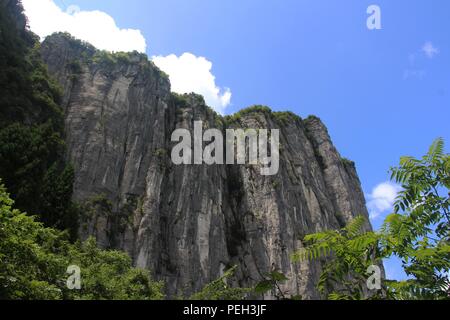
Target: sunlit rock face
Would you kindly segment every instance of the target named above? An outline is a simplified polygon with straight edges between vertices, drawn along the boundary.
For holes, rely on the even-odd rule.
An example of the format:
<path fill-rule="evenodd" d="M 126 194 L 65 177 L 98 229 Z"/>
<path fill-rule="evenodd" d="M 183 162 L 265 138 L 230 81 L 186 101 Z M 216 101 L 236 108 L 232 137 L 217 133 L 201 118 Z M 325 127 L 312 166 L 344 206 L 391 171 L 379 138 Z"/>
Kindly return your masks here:
<path fill-rule="evenodd" d="M 202 97 L 193 94 L 181 96 L 171 94 L 169 79 L 141 54 L 107 55 L 64 34 L 57 34 L 47 38 L 42 45 L 42 55 L 51 73 L 64 88 L 63 105 L 65 112 L 68 153 L 76 172 L 74 199 L 84 208 L 79 237 L 95 236 L 102 247 L 120 249 L 129 253 L 136 266 L 150 269 L 157 278 L 165 281 L 169 296 L 189 295 L 218 277 L 229 267 L 238 265 L 234 286 L 253 287 L 270 271 L 279 270 L 290 279 L 281 287 L 289 295 L 300 295 L 305 299 L 321 298 L 315 288 L 321 268 L 320 262 L 291 264 L 290 255 L 303 246 L 302 241 L 304 235 L 326 229 L 342 227 L 355 215 L 368 215 L 359 180 L 353 163 L 342 159 L 332 143 L 326 128 L 318 118 L 313 117 L 303 120 L 291 113 L 276 113 L 263 109 L 257 109 L 227 118 L 219 116 L 206 106 Z M 257 165 L 174 165 L 170 157 L 173 146 L 171 135 L 176 128 L 193 129 L 194 121 L 203 121 L 204 128 L 217 128 L 224 132 L 226 128 L 280 129 L 280 168 L 277 175 L 262 176 Z M 270 293 L 263 298 L 274 298 Z"/>

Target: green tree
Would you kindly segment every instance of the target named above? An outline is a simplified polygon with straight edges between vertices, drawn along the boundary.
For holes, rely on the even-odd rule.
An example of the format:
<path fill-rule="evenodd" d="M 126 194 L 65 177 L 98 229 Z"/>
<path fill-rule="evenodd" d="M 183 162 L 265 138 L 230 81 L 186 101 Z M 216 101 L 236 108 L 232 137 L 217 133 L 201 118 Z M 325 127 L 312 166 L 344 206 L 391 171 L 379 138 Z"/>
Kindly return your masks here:
<path fill-rule="evenodd" d="M 244 299 L 251 290 L 246 288 L 239 288 L 231 286 L 227 283 L 234 274 L 236 270 L 236 266 L 225 272 L 222 276 L 208 284 L 200 291 L 189 298 L 192 300 L 239 300 Z"/>
<path fill-rule="evenodd" d="M 96 245 L 95 240 L 91 239 L 85 242 L 73 244 L 69 242 L 67 233 L 46 227 L 32 217 L 13 208 L 14 203 L 6 192 L 5 186 L 0 185 L 0 299 L 25 299 L 29 300 L 40 299 L 50 300 L 59 299 L 130 299 L 137 300 L 160 299 L 164 297 L 162 292 L 163 284 L 152 280 L 148 271 L 134 268 L 128 255 L 124 252 L 100 250 Z M 81 290 L 69 290 L 65 282 L 69 276 L 66 272 L 70 265 L 78 265 L 81 270 Z"/>
<path fill-rule="evenodd" d="M 132 267 L 132 263 L 130 258 L 125 252 L 98 249 L 95 239 L 91 238 L 83 243 L 78 243 L 69 247 L 68 258 L 71 265 L 78 265 L 81 269 L 82 283 L 81 290 L 77 291 L 70 291 L 68 295 L 63 298 L 67 299 L 100 300 L 159 300 L 164 298 L 162 291 L 164 283 L 152 281 L 148 270 L 138 269 Z"/>
<path fill-rule="evenodd" d="M 7 186 L 19 209 L 40 216 L 40 220 L 48 226 L 71 230 L 73 236 L 77 229 L 77 211 L 70 200 L 73 182 L 70 165 L 65 162 L 64 122 L 62 109 L 59 105 L 61 98 L 61 89 L 54 79 L 50 77 L 40 55 L 40 44 L 38 38 L 28 30 L 21 2 L 17 0 L 0 0 L 0 177 Z"/>
<path fill-rule="evenodd" d="M 432 145 L 426 155 L 419 159 L 411 157 L 403 157 L 400 162 L 400 166 L 391 169 L 393 180 L 403 186 L 395 204 L 395 212 L 386 219 L 382 232 L 385 239 L 384 246 L 384 256 L 396 255 L 402 259 L 402 265 L 405 271 L 412 279 L 407 281 L 390 283 L 392 297 L 412 299 L 450 299 L 450 293 L 450 209 L 450 155 L 444 153 L 444 139 L 437 139 Z"/>
<path fill-rule="evenodd" d="M 329 300 L 358 300 L 366 298 L 368 291 L 366 285 L 368 277 L 366 273 L 369 267 L 373 265 L 381 265 L 382 261 L 382 257 L 379 246 L 380 240 L 380 235 L 374 232 L 365 232 L 363 227 L 366 223 L 366 218 L 359 216 L 349 223 L 346 227 L 339 230 L 330 230 L 319 233 L 308 235 L 304 238 L 305 248 L 299 251 L 292 256 L 293 261 L 299 261 L 319 259 L 323 260 L 323 266 L 317 287 L 320 293 Z M 379 298 L 383 293 L 382 291 L 375 295 L 371 295 L 372 299 Z"/>
<path fill-rule="evenodd" d="M 307 247 L 293 255 L 293 260 L 316 259 L 326 258 L 323 272 L 318 285 L 319 290 L 329 299 L 356 299 L 375 298 L 404 299 L 450 299 L 450 222 L 449 217 L 450 199 L 450 155 L 444 153 L 444 140 L 438 139 L 432 145 L 426 155 L 419 159 L 411 157 L 402 157 L 399 166 L 391 169 L 392 179 L 403 186 L 396 200 L 394 213 L 388 216 L 379 232 L 366 232 L 361 229 L 364 219 L 359 216 L 345 228 L 338 231 L 327 231 L 307 236 L 305 240 Z M 368 266 L 380 264 L 382 260 L 394 256 L 401 258 L 403 269 L 410 278 L 406 281 L 386 280 L 382 290 L 371 294 L 364 285 Z"/>

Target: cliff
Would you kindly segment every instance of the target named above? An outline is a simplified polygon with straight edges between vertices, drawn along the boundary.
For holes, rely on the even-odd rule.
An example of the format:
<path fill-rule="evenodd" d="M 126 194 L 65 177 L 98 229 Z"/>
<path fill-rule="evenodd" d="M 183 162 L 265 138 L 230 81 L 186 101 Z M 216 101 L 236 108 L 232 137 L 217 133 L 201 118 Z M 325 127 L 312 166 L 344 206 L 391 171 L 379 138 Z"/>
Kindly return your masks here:
<path fill-rule="evenodd" d="M 106 54 L 65 34 L 56 34 L 47 38 L 42 45 L 41 54 L 51 73 L 64 89 L 62 106 L 65 113 L 66 140 L 69 160 L 75 168 L 74 200 L 84 208 L 80 229 L 81 237 L 95 236 L 102 247 L 122 249 L 130 254 L 136 266 L 152 270 L 156 277 L 165 281 L 168 295 L 192 293 L 218 277 L 230 266 L 238 265 L 235 286 L 254 286 L 265 274 L 275 269 L 284 273 L 290 279 L 281 287 L 291 295 L 301 295 L 305 298 L 320 298 L 314 286 L 320 274 L 320 262 L 291 264 L 290 255 L 301 247 L 303 235 L 326 229 L 343 227 L 355 215 L 368 215 L 359 180 L 353 163 L 343 159 L 333 145 L 325 126 L 318 118 L 313 117 L 303 120 L 292 113 L 277 113 L 261 107 L 251 108 L 230 117 L 221 117 L 206 106 L 202 97 L 193 94 L 180 96 L 171 93 L 169 79 L 140 53 Z M 280 129 L 280 170 L 276 176 L 261 176 L 257 167 L 248 165 L 173 165 L 169 155 L 174 144 L 170 140 L 172 132 L 178 128 L 192 129 L 195 120 L 202 120 L 205 128 L 257 128 Z"/>

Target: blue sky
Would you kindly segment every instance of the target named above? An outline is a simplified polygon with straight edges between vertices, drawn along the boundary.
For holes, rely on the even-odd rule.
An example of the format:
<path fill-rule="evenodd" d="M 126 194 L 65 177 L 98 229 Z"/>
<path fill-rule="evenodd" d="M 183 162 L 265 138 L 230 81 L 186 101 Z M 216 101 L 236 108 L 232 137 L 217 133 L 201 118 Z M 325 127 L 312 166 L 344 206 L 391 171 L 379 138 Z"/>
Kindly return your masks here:
<path fill-rule="evenodd" d="M 450 1 L 446 0 L 340 0 L 233 0 L 221 1 L 199 0 L 167 0 L 161 1 L 123 0 L 53 0 L 64 11 L 71 5 L 76 5 L 83 11 L 100 10 L 113 17 L 118 27 L 139 29 L 147 42 L 146 51 L 150 57 L 174 54 L 178 57 L 187 51 L 197 57 L 204 57 L 211 62 L 216 84 L 223 94 L 228 87 L 232 96 L 223 113 L 231 113 L 254 104 L 265 104 L 276 110 L 290 110 L 303 117 L 313 114 L 319 116 L 326 124 L 335 144 L 342 155 L 355 161 L 364 190 L 370 200 L 374 188 L 387 181 L 389 167 L 396 164 L 402 155 L 422 156 L 435 138 L 443 136 L 449 144 L 450 94 Z M 367 6 L 375 4 L 381 7 L 382 30 L 369 30 L 366 26 Z M 397 263 L 387 263 L 388 275 L 401 278 Z M 379 217 L 372 222 L 377 228 L 388 210 L 380 209 Z"/>

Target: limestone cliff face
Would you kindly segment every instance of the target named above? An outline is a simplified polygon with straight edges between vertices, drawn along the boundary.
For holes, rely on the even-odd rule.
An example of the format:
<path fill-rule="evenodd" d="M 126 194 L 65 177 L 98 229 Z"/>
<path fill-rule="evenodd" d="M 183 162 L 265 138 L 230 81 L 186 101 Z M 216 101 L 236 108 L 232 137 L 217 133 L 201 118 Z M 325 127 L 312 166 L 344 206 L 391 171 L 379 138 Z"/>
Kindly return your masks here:
<path fill-rule="evenodd" d="M 51 73 L 63 87 L 67 138 L 70 160 L 75 166 L 76 175 L 74 199 L 85 208 L 80 233 L 81 237 L 95 236 L 101 246 L 121 249 L 128 252 L 137 266 L 150 269 L 158 279 L 166 280 L 168 294 L 192 293 L 218 277 L 228 267 L 238 265 L 236 285 L 251 286 L 260 281 L 263 275 L 276 269 L 290 277 L 282 288 L 292 295 L 301 295 L 305 298 L 320 298 L 314 286 L 320 273 L 320 263 L 291 264 L 290 255 L 302 246 L 301 240 L 305 234 L 342 226 L 355 215 L 367 215 L 365 201 L 354 165 L 341 157 L 333 145 L 326 129 L 319 119 L 313 117 L 303 120 L 293 114 L 254 110 L 225 120 L 206 107 L 202 98 L 196 95 L 179 96 L 171 94 L 169 80 L 144 55 L 134 54 L 108 56 L 65 35 L 58 34 L 47 38 L 42 47 L 42 55 Z M 257 128 L 280 129 L 280 172 L 274 176 L 261 176 L 257 167 L 248 165 L 174 165 L 171 161 L 171 133 L 178 128 L 192 129 L 195 120 L 202 120 L 206 128 Z"/>

